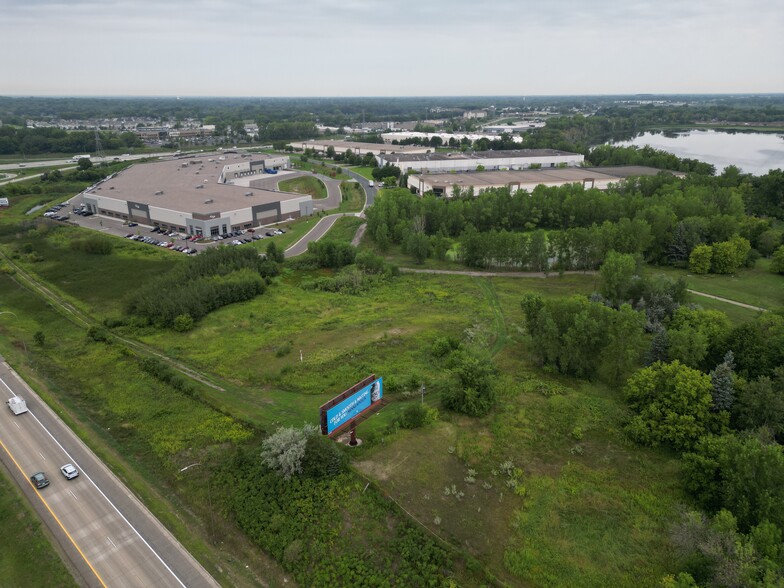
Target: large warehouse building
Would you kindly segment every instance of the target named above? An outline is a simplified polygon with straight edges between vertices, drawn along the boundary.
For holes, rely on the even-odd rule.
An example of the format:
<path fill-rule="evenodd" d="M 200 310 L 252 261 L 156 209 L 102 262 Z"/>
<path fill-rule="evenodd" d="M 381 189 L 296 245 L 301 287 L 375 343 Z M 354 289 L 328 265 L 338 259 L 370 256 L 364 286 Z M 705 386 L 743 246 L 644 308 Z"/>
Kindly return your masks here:
<path fill-rule="evenodd" d="M 381 154 L 377 156 L 380 167 L 388 164 L 399 167 L 404 173 L 417 172 L 426 172 L 475 171 L 480 165 L 486 170 L 519 170 L 534 167 L 548 168 L 580 166 L 584 160 L 584 155 L 551 149 L 520 149 L 495 151 L 414 154 L 405 153 Z"/>
<path fill-rule="evenodd" d="M 634 176 L 649 176 L 656 175 L 664 170 L 641 166 L 620 166 L 616 167 L 564 168 L 518 171 L 489 171 L 466 173 L 417 174 L 408 176 L 408 187 L 413 191 L 420 194 L 431 192 L 439 196 L 452 197 L 455 193 L 470 190 L 475 194 L 491 188 L 509 188 L 513 192 L 522 189 L 530 191 L 539 185 L 550 186 L 559 186 L 576 183 L 582 184 L 586 188 L 607 189 L 610 184 L 617 183 L 626 178 Z M 677 172 L 665 172 L 680 176 L 685 175 Z"/>
<path fill-rule="evenodd" d="M 224 166 L 219 181 L 227 183 L 236 178 L 262 174 L 270 170 L 276 171 L 290 168 L 290 160 L 288 156 L 243 153 L 239 156 L 245 160 L 238 162 L 233 161 Z M 224 161 L 227 156 L 218 156 L 218 161 Z M 213 158 L 209 158 L 207 162 L 212 162 Z"/>
<path fill-rule="evenodd" d="M 306 141 L 293 142 L 288 144 L 292 148 L 300 150 L 310 149 L 324 154 L 330 146 L 337 153 L 344 153 L 350 149 L 354 155 L 364 155 L 370 153 L 374 155 L 398 153 L 419 154 L 426 154 L 434 149 L 431 147 L 415 146 L 395 145 L 380 143 L 366 143 L 351 141 L 327 140 L 310 140 Z"/>
<path fill-rule="evenodd" d="M 91 187 L 83 193 L 83 202 L 90 211 L 94 213 L 188 234 L 209 237 L 312 214 L 313 206 L 311 196 L 235 185 L 221 182 L 229 172 L 224 170 L 236 164 L 242 164 L 240 155 L 215 155 L 134 165 Z"/>

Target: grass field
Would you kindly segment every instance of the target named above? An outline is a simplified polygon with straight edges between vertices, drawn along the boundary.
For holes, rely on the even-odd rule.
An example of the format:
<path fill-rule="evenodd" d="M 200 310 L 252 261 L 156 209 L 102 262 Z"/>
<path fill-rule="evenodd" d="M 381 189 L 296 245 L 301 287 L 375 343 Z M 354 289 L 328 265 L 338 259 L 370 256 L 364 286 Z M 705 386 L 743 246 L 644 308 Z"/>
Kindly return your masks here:
<path fill-rule="evenodd" d="M 365 204 L 365 194 L 363 188 L 356 182 L 351 181 L 349 182 L 342 182 L 341 185 L 342 201 L 336 212 L 358 212 L 362 210 Z"/>
<path fill-rule="evenodd" d="M 306 171 L 312 171 L 335 179 L 344 180 L 351 179 L 349 175 L 341 171 L 339 174 L 336 166 L 329 166 L 317 160 L 310 159 L 304 163 L 299 156 L 291 156 L 292 166 L 295 170 Z"/>
<path fill-rule="evenodd" d="M 308 176 L 300 176 L 295 178 L 290 179 L 279 182 L 279 188 L 284 191 L 310 195 L 315 199 L 323 199 L 328 197 L 327 189 L 323 182 L 316 177 Z"/>
<path fill-rule="evenodd" d="M 701 275 L 692 274 L 685 269 L 681 269 L 669 267 L 659 267 L 651 268 L 651 272 L 664 274 L 675 278 L 684 277 L 690 289 L 743 303 L 768 309 L 773 309 L 784 306 L 784 276 L 774 274 L 769 271 L 770 260 L 765 259 L 759 259 L 754 269 L 743 268 L 733 275 L 717 275 L 713 274 Z M 701 297 L 694 297 L 694 301 L 703 304 L 705 299 Z"/>
<path fill-rule="evenodd" d="M 253 432 L 316 421 L 319 405 L 370 373 L 384 376 L 389 404 L 359 428 L 365 442 L 354 454 L 356 467 L 431 532 L 477 560 L 510 585 L 555 586 L 657 586 L 663 575 L 676 570 L 668 534 L 684 500 L 678 482 L 678 463 L 674 454 L 634 446 L 622 431 L 628 413 L 619 391 L 600 384 L 558 377 L 532 365 L 520 301 L 527 291 L 549 297 L 593 292 L 596 278 L 586 275 L 533 279 L 404 274 L 356 296 L 304 288 L 309 279 L 331 273 L 326 270 L 296 271 L 286 268 L 262 296 L 212 312 L 187 333 L 127 326 L 119 331 L 214 377 L 224 391 L 198 385 L 192 397 L 179 394 L 147 375 L 121 345 L 91 342 L 60 315 L 0 273 L 0 301 L 19 318 L 0 322 L 0 351 L 16 363 L 33 369 L 52 394 L 114 462 L 139 476 L 135 488 L 153 503 L 153 511 L 188 538 L 188 544 L 213 567 L 228 547 L 209 546 L 210 537 L 238 534 L 234 526 L 209 507 L 209 470 L 196 468 L 193 479 L 175 473 L 181 464 L 216 460 Z M 170 255 L 122 243 L 110 256 L 75 255 L 68 245 L 76 229 L 59 229 L 40 235 L 6 237 L 5 249 L 19 252 L 19 261 L 97 317 L 119 315 L 124 297 L 151 276 L 166 270 Z M 435 340 L 448 334 L 492 357 L 498 369 L 499 406 L 480 420 L 444 413 L 436 425 L 413 431 L 398 430 L 394 421 L 409 403 L 418 401 L 419 385 L 444 377 L 444 369 L 430 351 Z M 333 237 L 349 240 L 361 220 L 351 216 L 338 221 Z M 249 556 L 258 578 L 281 571 L 264 557 Z M 379 533 L 378 521 L 356 514 L 356 533 Z M 237 565 L 222 576 L 231 585 L 253 584 Z M 749 272 L 735 291 L 750 291 L 763 276 Z M 35 346 L 31 332 L 44 331 L 46 346 Z M 252 554 L 240 535 L 231 546 Z M 438 395 L 430 393 L 425 402 L 440 409 Z M 26 243 L 32 244 L 32 253 L 20 253 Z"/>
<path fill-rule="evenodd" d="M 351 171 L 361 175 L 369 180 L 373 180 L 372 171 L 375 168 L 369 167 L 356 166 L 358 167 L 350 167 Z"/>

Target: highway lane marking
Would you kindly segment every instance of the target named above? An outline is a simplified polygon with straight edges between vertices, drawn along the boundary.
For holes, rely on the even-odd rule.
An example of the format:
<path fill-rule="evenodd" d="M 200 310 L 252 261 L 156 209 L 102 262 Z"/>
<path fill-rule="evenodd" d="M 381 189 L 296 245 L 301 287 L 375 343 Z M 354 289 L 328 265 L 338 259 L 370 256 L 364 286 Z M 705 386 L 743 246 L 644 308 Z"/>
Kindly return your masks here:
<path fill-rule="evenodd" d="M 74 539 L 68 532 L 60 520 L 52 510 L 47 502 L 33 484 L 19 464 L 3 442 L 0 439 L 0 445 L 26 480 L 47 510 L 51 515 L 71 542 L 103 587 L 108 588 L 101 577 L 86 556 Z"/>
<path fill-rule="evenodd" d="M 4 383 L 3 384 L 11 393 L 13 397 L 17 397 L 17 396 L 14 392 L 0 376 L 0 382 Z"/>
<path fill-rule="evenodd" d="M 130 522 L 87 473 L 81 467 L 78 463 L 34 414 L 30 411 L 27 411 L 65 454 L 73 464 L 77 466 L 81 471 L 82 475 L 84 475 L 107 502 L 122 519 L 134 532 L 160 562 L 183 588 L 188 588 L 161 557 Z"/>
<path fill-rule="evenodd" d="M 116 551 L 117 547 L 113 541 L 112 541 L 110 537 L 107 536 L 106 538 L 107 540 L 112 546 Z"/>
<path fill-rule="evenodd" d="M 48 461 L 44 455 L 39 451 L 40 452 L 38 452 L 41 457 L 44 461 Z"/>
<path fill-rule="evenodd" d="M 68 491 L 72 496 L 75 500 L 79 500 L 78 499 L 75 494 L 74 494 L 72 490 L 69 489 Z"/>
<path fill-rule="evenodd" d="M 73 464 L 77 466 L 82 472 L 82 473 L 90 482 L 107 502 L 122 519 L 128 525 L 159 561 L 183 588 L 188 588 L 175 573 L 123 514 L 119 509 L 106 495 L 94 481 L 83 469 L 54 436 L 33 413 L 29 409 L 28 412 L 55 443 L 65 454 Z M 0 376 L 0 381 L 16 396 L 6 382 Z M 15 372 L 11 372 L 24 386 L 25 383 Z M 127 493 L 131 499 L 135 500 L 131 493 Z M 153 520 L 157 520 L 153 514 Z M 28 480 L 31 485 L 33 483 Z M 88 565 L 92 568 L 88 561 Z"/>

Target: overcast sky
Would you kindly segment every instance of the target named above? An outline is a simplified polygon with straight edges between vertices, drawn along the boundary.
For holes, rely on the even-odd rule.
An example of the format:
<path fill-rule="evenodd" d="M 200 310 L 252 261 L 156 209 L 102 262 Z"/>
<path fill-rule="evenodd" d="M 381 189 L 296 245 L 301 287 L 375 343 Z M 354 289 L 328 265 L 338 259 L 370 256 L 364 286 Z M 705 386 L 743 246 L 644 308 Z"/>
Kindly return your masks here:
<path fill-rule="evenodd" d="M 362 96 L 507 95 L 653 93 L 709 93 L 784 92 L 784 4 L 779 0 L 353 0 L 0 0 L 0 95 Z"/>

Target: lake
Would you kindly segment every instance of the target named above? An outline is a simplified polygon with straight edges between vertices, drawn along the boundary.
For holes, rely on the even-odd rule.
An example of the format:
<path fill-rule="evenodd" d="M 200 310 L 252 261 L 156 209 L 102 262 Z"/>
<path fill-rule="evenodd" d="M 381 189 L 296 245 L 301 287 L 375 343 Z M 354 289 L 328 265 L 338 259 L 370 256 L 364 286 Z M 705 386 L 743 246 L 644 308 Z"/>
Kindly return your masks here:
<path fill-rule="evenodd" d="M 772 169 L 784 168 L 784 140 L 781 135 L 761 133 L 733 133 L 709 130 L 692 130 L 666 136 L 660 133 L 647 132 L 629 141 L 618 142 L 612 144 L 623 146 L 649 146 L 672 153 L 678 157 L 695 159 L 715 165 L 718 174 L 728 165 L 736 165 L 744 172 L 762 176 Z"/>

